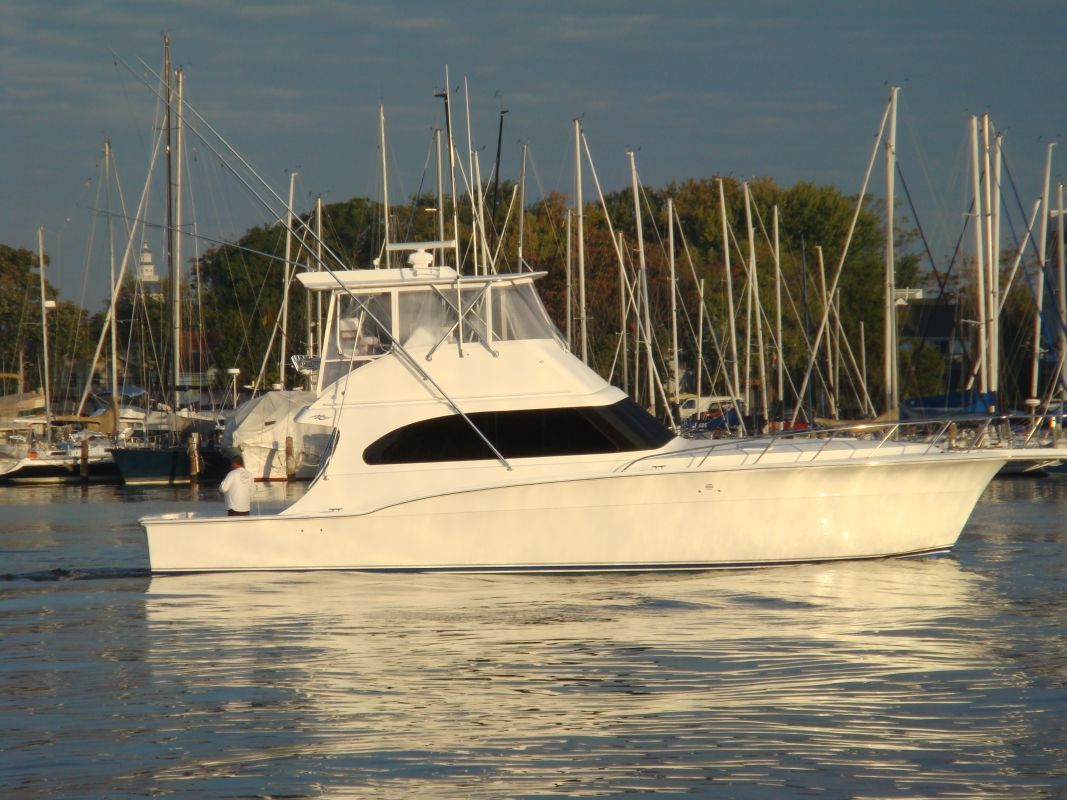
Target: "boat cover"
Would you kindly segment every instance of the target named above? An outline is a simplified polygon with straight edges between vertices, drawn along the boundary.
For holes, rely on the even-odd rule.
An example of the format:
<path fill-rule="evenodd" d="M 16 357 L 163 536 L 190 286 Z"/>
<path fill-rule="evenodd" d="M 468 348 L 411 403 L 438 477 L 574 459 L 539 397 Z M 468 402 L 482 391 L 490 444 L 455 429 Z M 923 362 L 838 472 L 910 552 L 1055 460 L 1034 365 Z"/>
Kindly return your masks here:
<path fill-rule="evenodd" d="M 245 465 L 257 480 L 311 479 L 317 471 L 320 459 L 331 433 L 331 428 L 317 425 L 296 423 L 294 419 L 301 410 L 313 402 L 317 396 L 313 392 L 294 390 L 278 390 L 258 395 L 238 407 L 224 428 L 222 447 L 240 450 L 245 460 Z M 286 460 L 286 440 L 292 438 L 292 457 Z"/>

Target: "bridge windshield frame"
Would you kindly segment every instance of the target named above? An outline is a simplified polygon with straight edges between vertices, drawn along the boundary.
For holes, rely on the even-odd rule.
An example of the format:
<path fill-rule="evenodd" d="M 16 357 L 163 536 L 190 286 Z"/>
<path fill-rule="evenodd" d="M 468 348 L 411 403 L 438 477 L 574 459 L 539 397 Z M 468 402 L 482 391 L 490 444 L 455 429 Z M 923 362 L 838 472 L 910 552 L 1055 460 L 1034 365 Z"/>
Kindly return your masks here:
<path fill-rule="evenodd" d="M 331 293 L 317 387 L 319 392 L 346 374 L 391 352 L 397 344 L 414 357 L 430 361 L 445 347 L 481 347 L 498 356 L 497 342 L 548 339 L 565 348 L 565 341 L 542 304 L 533 282 L 546 273 L 531 273 L 473 276 L 416 277 L 411 269 L 394 270 L 362 270 L 337 274 Z"/>

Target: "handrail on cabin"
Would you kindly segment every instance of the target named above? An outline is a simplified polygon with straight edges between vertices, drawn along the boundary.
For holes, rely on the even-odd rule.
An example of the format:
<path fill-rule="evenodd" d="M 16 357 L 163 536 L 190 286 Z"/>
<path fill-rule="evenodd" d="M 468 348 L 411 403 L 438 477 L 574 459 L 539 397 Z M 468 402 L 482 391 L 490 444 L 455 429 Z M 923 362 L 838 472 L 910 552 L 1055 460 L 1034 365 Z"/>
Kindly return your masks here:
<path fill-rule="evenodd" d="M 890 440 L 927 445 L 924 455 L 936 450 L 959 452 L 971 452 L 977 449 L 1034 447 L 1035 431 L 1044 430 L 1046 426 L 1036 423 L 1031 416 L 1000 415 L 963 420 L 948 418 L 941 419 L 859 423 L 837 427 L 772 432 L 748 439 L 750 444 L 760 447 L 760 451 L 750 463 L 758 463 L 776 445 L 793 440 L 824 439 L 823 445 L 811 456 L 814 461 L 832 444 L 845 445 L 855 450 L 854 442 L 876 435 L 881 439 L 869 454 L 874 455 Z M 746 440 L 733 438 L 698 444 L 690 448 L 639 457 L 617 469 L 621 473 L 646 460 L 688 455 L 700 459 L 696 467 L 702 467 L 713 452 L 731 448 L 741 452 Z M 1016 443 L 1012 431 L 1012 423 L 1026 423 L 1030 429 L 1020 444 Z M 1052 438 L 1036 447 L 1054 447 L 1058 439 L 1053 429 Z M 1050 421 L 1054 427 L 1062 424 L 1060 414 Z M 939 426 L 933 434 L 925 433 L 934 425 Z M 999 427 L 1006 429 L 1007 435 L 1001 433 Z"/>

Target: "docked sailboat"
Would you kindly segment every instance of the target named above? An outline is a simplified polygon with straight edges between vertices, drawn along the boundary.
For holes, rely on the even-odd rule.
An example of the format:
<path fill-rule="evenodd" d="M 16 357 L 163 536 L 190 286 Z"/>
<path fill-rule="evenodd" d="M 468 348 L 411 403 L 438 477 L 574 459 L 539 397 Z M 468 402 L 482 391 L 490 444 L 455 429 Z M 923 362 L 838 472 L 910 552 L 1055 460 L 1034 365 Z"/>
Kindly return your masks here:
<path fill-rule="evenodd" d="M 190 377 L 183 372 L 182 345 L 182 302 L 183 286 L 181 270 L 182 216 L 182 185 L 184 138 L 183 70 L 171 71 L 169 36 L 164 35 L 164 62 L 162 79 L 163 121 L 158 140 L 164 142 L 165 179 L 164 248 L 169 279 L 169 335 L 168 340 L 169 379 L 159 376 L 167 401 L 145 410 L 139 439 L 124 439 L 111 451 L 123 480 L 126 484 L 183 484 L 202 479 L 214 479 L 225 473 L 227 461 L 215 445 L 215 435 L 219 420 L 215 412 L 183 407 L 183 388 L 189 388 Z M 146 242 L 142 247 L 138 281 L 143 288 L 149 285 L 160 286 Z M 150 434 L 149 420 L 155 417 L 156 436 Z M 115 319 L 114 291 L 108 321 Z M 132 230 L 126 250 L 128 256 L 133 239 Z M 119 391 L 116 380 L 111 396 L 117 396 Z M 112 326 L 111 335 L 114 348 L 116 334 Z"/>
<path fill-rule="evenodd" d="M 58 427 L 59 422 L 82 425 L 89 420 L 81 417 L 57 417 L 53 412 L 50 374 L 48 310 L 56 306 L 56 302 L 48 298 L 45 274 L 46 259 L 43 228 L 38 228 L 38 262 L 40 286 L 42 387 L 39 393 L 42 414 L 30 416 L 19 415 L 18 420 L 21 432 L 8 437 L 0 446 L 0 483 L 50 483 L 97 480 L 114 480 L 116 474 L 115 465 L 108 448 L 109 442 L 105 437 L 91 434 L 89 430 L 74 431 Z M 16 408 L 29 400 L 27 411 L 36 409 L 35 395 L 20 394 L 14 404 Z"/>
<path fill-rule="evenodd" d="M 0 483 L 57 483 L 99 481 L 112 482 L 118 479 L 117 469 L 110 452 L 110 441 L 101 437 L 86 436 L 69 440 L 44 442 L 34 445 L 27 445 L 19 458 L 8 454 L 0 454 Z"/>
<path fill-rule="evenodd" d="M 399 570 L 532 571 L 679 569 L 750 566 L 923 554 L 951 549 L 985 486 L 1001 466 L 1025 450 L 965 448 L 943 436 L 924 442 L 896 439 L 897 426 L 812 438 L 789 436 L 708 443 L 676 436 L 569 352 L 534 290 L 539 273 L 460 275 L 431 256 L 453 245 L 436 241 L 413 253 L 406 268 L 301 274 L 302 284 L 331 297 L 317 398 L 298 419 L 334 428 L 331 447 L 306 494 L 278 514 L 237 517 L 182 513 L 144 517 L 151 569 L 157 573 L 229 570 Z"/>

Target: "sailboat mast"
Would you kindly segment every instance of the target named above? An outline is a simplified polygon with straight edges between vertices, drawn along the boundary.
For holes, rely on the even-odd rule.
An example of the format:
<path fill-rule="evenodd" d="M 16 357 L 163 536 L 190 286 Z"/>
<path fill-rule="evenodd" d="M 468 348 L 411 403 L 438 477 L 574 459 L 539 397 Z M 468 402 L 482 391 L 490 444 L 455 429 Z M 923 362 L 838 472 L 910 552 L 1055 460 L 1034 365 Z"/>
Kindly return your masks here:
<path fill-rule="evenodd" d="M 993 201 L 992 196 L 991 137 L 989 114 L 982 114 L 982 138 L 981 145 L 983 180 L 983 231 L 985 239 L 986 297 L 986 334 L 985 351 L 987 367 L 987 390 L 994 393 L 997 389 L 994 351 L 997 347 L 994 336 L 996 309 L 996 282 L 994 270 L 994 252 L 992 210 Z"/>
<path fill-rule="evenodd" d="M 773 208 L 773 255 L 775 267 L 776 322 L 777 362 L 777 402 L 780 413 L 775 415 L 784 420 L 784 353 L 782 307 L 782 277 L 780 253 L 779 224 L 779 211 L 776 204 Z"/>
<path fill-rule="evenodd" d="M 868 386 L 867 373 L 866 351 L 865 344 L 865 325 L 862 319 L 859 323 L 859 344 L 861 363 L 861 380 L 864 387 Z"/>
<path fill-rule="evenodd" d="M 44 227 L 39 227 L 37 231 L 38 239 L 38 246 L 41 302 L 43 386 L 45 421 L 45 440 L 51 440 L 51 395 L 47 314 L 48 302 L 46 296 L 44 233 Z"/>
<path fill-rule="evenodd" d="M 524 142 L 522 150 L 522 161 L 520 169 L 519 188 L 519 221 L 517 251 L 517 260 L 518 270 L 522 272 L 523 262 L 524 225 L 525 215 L 525 189 L 526 177 L 527 149 L 528 145 Z"/>
<path fill-rule="evenodd" d="M 109 138 L 105 138 L 104 145 L 106 207 L 109 259 L 109 279 L 112 307 L 118 289 L 115 273 L 115 263 L 114 240 L 112 228 L 111 187 L 111 147 Z M 117 317 L 112 312 L 109 316 L 109 327 L 111 343 L 111 380 L 112 404 L 117 410 L 119 406 L 118 385 L 118 355 L 117 332 Z M 117 415 L 114 423 L 118 424 Z"/>
<path fill-rule="evenodd" d="M 444 92 L 446 128 L 448 143 L 453 224 L 453 243 L 457 278 L 456 283 L 456 308 L 461 310 L 458 316 L 458 327 L 457 344 L 459 356 L 463 358 L 463 329 L 462 296 L 461 285 L 459 279 L 461 272 L 461 261 L 459 241 L 458 200 L 456 190 L 455 163 L 455 150 L 451 110 L 451 100 L 448 68 L 446 64 L 445 70 L 446 84 Z"/>
<path fill-rule="evenodd" d="M 474 158 L 475 152 L 473 146 L 472 129 L 470 107 L 469 86 L 467 76 L 464 76 L 463 86 L 464 96 L 467 137 L 467 144 L 468 166 L 467 173 L 473 181 L 474 171 Z M 474 197 L 472 192 L 472 206 L 474 203 Z"/>
<path fill-rule="evenodd" d="M 834 420 L 838 419 L 836 400 L 836 390 L 834 384 L 833 354 L 832 337 L 826 336 L 826 363 L 827 367 L 826 386 L 826 396 L 830 415 Z M 819 267 L 820 289 L 825 319 L 831 319 L 830 299 L 827 291 L 825 267 L 822 246 L 816 246 L 816 251 Z M 813 361 L 818 358 L 818 353 L 813 350 L 812 357 Z"/>
<path fill-rule="evenodd" d="M 176 412 L 180 404 L 181 362 L 182 355 L 181 322 L 181 251 L 182 197 L 183 143 L 183 90 L 184 78 L 183 71 L 180 67 L 175 73 L 176 87 L 176 125 L 175 130 L 176 146 L 175 197 L 173 207 L 174 228 L 171 233 L 171 239 L 173 246 L 173 259 L 171 265 L 172 325 L 174 408 Z"/>
<path fill-rule="evenodd" d="M 318 271 L 323 270 L 323 207 L 322 198 L 319 194 L 316 203 L 316 227 L 317 257 L 316 262 Z M 321 357 L 323 353 L 323 317 L 322 292 L 315 292 L 316 300 L 316 324 L 314 340 L 316 345 L 313 353 Z"/>
<path fill-rule="evenodd" d="M 496 229 L 496 220 L 498 204 L 498 195 L 500 178 L 501 160 L 502 141 L 504 117 L 509 111 L 505 108 L 501 108 L 499 115 L 498 136 L 494 169 L 494 180 L 490 218 L 490 230 L 495 233 Z"/>
<path fill-rule="evenodd" d="M 767 383 L 763 329 L 763 315 L 759 292 L 755 239 L 755 232 L 751 209 L 751 192 L 747 181 L 744 185 L 745 195 L 746 223 L 748 230 L 749 256 L 749 284 L 751 288 L 751 297 L 754 308 L 757 339 L 757 350 L 761 408 L 764 424 L 769 418 Z"/>
<path fill-rule="evenodd" d="M 1047 144 L 1041 207 L 1042 211 L 1038 247 L 1038 259 L 1036 281 L 1036 304 L 1033 334 L 1033 348 L 1031 369 L 1030 398 L 1036 401 L 1038 397 L 1038 389 L 1042 335 L 1042 318 L 1045 282 L 1045 266 L 1047 254 L 1047 242 L 1050 199 L 1051 165 L 1052 153 L 1055 143 L 1051 142 Z"/>
<path fill-rule="evenodd" d="M 586 309 L 586 290 L 584 247 L 584 224 L 581 155 L 581 124 L 579 119 L 574 119 L 575 143 L 575 201 L 577 232 L 576 246 L 577 250 L 579 309 L 579 328 L 580 350 L 583 363 L 588 364 L 588 347 Z"/>
<path fill-rule="evenodd" d="M 705 311 L 704 295 L 705 289 L 705 283 L 704 279 L 699 279 L 699 300 L 698 323 L 697 346 L 696 377 L 696 415 L 702 413 L 702 399 L 703 355 L 703 331 Z"/>
<path fill-rule="evenodd" d="M 718 183 L 722 232 L 724 268 L 727 294 L 728 332 L 730 357 L 733 379 L 733 391 L 738 392 L 741 385 L 740 379 L 737 347 L 736 324 L 730 252 L 730 244 L 723 179 L 719 178 Z"/>
<path fill-rule="evenodd" d="M 639 328 L 643 327 L 643 336 L 646 348 L 648 391 L 647 400 L 649 409 L 655 407 L 655 368 L 652 349 L 647 272 L 643 235 L 643 228 L 640 199 L 640 190 L 636 167 L 635 152 L 628 151 L 631 169 L 631 177 L 634 206 L 636 231 L 639 259 L 639 296 L 641 312 Z"/>
<path fill-rule="evenodd" d="M 573 344 L 572 311 L 573 305 L 572 270 L 574 214 L 573 210 L 568 209 L 566 215 L 566 249 L 565 272 L 565 334 L 568 351 L 573 352 Z"/>
<path fill-rule="evenodd" d="M 474 228 L 478 235 L 479 249 L 481 256 L 481 274 L 489 274 L 490 268 L 490 258 L 488 237 L 484 222 L 485 218 L 485 201 L 480 166 L 480 159 L 476 151 L 473 155 L 473 171 L 474 189 L 472 197 L 472 220 Z"/>
<path fill-rule="evenodd" d="M 455 166 L 455 152 L 451 110 L 451 99 L 448 68 L 446 64 L 445 71 L 445 88 L 442 95 L 445 105 L 445 117 L 449 159 L 450 184 L 452 203 L 453 231 L 455 267 L 458 275 L 461 271 L 461 264 L 459 238 L 458 205 L 456 189 Z"/>
<path fill-rule="evenodd" d="M 885 232 L 884 365 L 885 404 L 887 412 L 892 412 L 899 407 L 899 392 L 897 370 L 897 345 L 895 299 L 895 219 L 895 167 L 897 102 L 899 87 L 892 87 L 889 102 L 889 125 L 885 148 L 886 192 Z"/>
<path fill-rule="evenodd" d="M 626 274 L 624 260 L 622 256 L 624 245 L 623 232 L 617 234 L 619 260 L 619 268 L 620 328 L 622 388 L 625 393 L 629 394 L 629 353 L 628 330 L 628 282 Z"/>
<path fill-rule="evenodd" d="M 286 217 L 286 230 L 284 272 L 283 293 L 281 307 L 281 318 L 279 372 L 279 381 L 281 388 L 285 389 L 288 340 L 288 316 L 289 294 L 292 266 L 291 262 L 292 252 L 292 234 L 295 181 L 298 173 L 294 171 L 290 173 L 290 181 Z"/>
<path fill-rule="evenodd" d="M 1001 302 L 1001 241 L 1000 234 L 1002 193 L 1001 188 L 1003 135 L 997 133 L 993 140 L 993 200 L 991 210 L 990 290 L 992 300 L 990 326 L 990 360 L 991 390 L 996 396 L 999 391 L 999 367 L 1000 345 L 999 322 Z"/>
<path fill-rule="evenodd" d="M 379 133 L 383 187 L 383 247 L 384 267 L 389 269 L 391 256 L 389 250 L 390 236 L 390 212 L 388 190 L 388 175 L 385 130 L 385 124 L 384 103 L 379 103 Z M 290 195 L 290 209 L 292 205 L 292 199 Z"/>
<path fill-rule="evenodd" d="M 978 118 L 972 115 L 970 124 L 971 130 L 971 148 L 972 188 L 974 199 L 975 263 L 976 281 L 978 336 L 978 367 L 979 391 L 983 396 L 988 392 L 987 351 L 985 267 L 985 244 L 983 230 L 982 200 L 978 137 Z"/>
<path fill-rule="evenodd" d="M 315 357 L 315 348 L 313 334 L 312 330 L 313 326 L 313 310 L 311 292 L 304 291 L 305 303 L 305 354 L 308 359 Z M 313 271 L 313 258 L 311 252 L 306 250 L 306 257 L 305 270 L 309 273 Z M 310 391 L 311 389 L 311 382 L 310 375 L 305 372 L 305 388 Z"/>
<path fill-rule="evenodd" d="M 165 254 L 171 286 L 171 306 L 172 332 L 171 340 L 172 355 L 178 355 L 174 350 L 177 344 L 177 338 L 174 334 L 175 327 L 173 323 L 176 309 L 176 290 L 174 255 L 173 247 L 174 241 L 172 125 L 172 99 L 170 42 L 169 35 L 164 34 L 164 67 L 163 72 L 165 84 L 164 93 L 165 101 L 164 118 L 166 179 L 165 202 Z M 178 405 L 178 358 L 172 358 L 172 411 L 176 412 Z"/>
<path fill-rule="evenodd" d="M 438 241 L 445 241 L 444 189 L 443 176 L 443 161 L 441 136 L 442 132 L 440 128 L 435 128 L 436 166 L 437 221 L 438 233 Z"/>
<path fill-rule="evenodd" d="M 834 353 L 833 370 L 833 382 L 835 397 L 835 405 L 839 410 L 841 406 L 840 398 L 842 384 L 840 377 L 840 372 L 843 361 L 843 353 L 844 349 L 842 345 L 843 331 L 840 315 L 841 290 L 839 286 L 832 299 L 833 305 L 833 316 L 835 325 L 833 355 Z"/>
<path fill-rule="evenodd" d="M 673 198 L 668 198 L 668 251 L 670 274 L 672 341 L 672 361 L 673 401 L 676 409 L 680 408 L 680 387 L 678 340 L 677 287 L 676 283 L 674 219 L 675 212 Z"/>
<path fill-rule="evenodd" d="M 1064 186 L 1061 182 L 1057 187 L 1057 266 L 1059 297 L 1059 358 L 1062 366 L 1059 371 L 1061 384 L 1061 398 L 1067 397 L 1067 380 L 1064 376 L 1063 364 L 1067 359 L 1067 332 L 1064 327 L 1067 322 L 1067 267 L 1065 267 L 1065 238 L 1064 215 Z"/>

